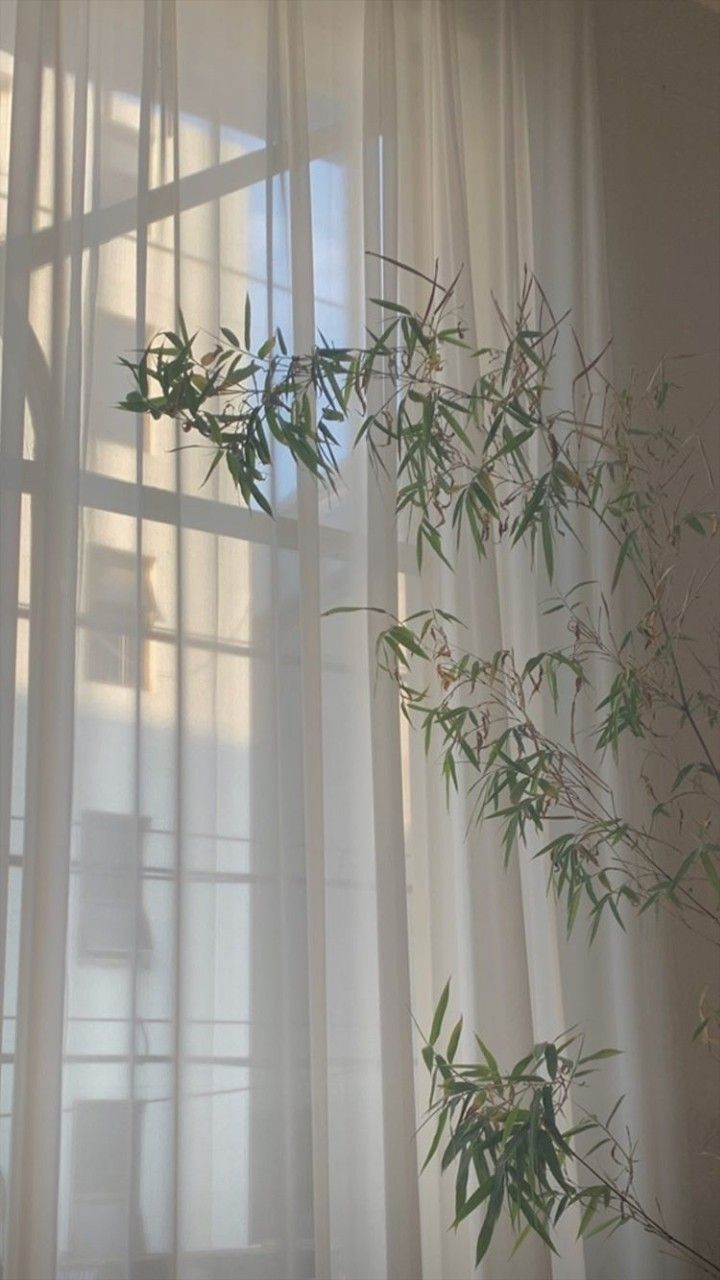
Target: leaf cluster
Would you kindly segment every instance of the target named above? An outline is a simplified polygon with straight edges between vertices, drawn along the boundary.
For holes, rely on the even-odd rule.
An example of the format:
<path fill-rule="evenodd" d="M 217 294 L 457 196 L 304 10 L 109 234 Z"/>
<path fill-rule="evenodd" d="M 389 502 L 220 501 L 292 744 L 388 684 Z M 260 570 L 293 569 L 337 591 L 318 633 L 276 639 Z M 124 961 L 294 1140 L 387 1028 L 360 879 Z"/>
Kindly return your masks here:
<path fill-rule="evenodd" d="M 717 1263 L 690 1250 L 658 1219 L 646 1212 L 635 1193 L 636 1150 L 628 1133 L 620 1137 L 614 1125 L 624 1098 L 619 1098 L 605 1120 L 583 1108 L 580 1122 L 569 1121 L 571 1091 L 577 1097 L 601 1061 L 617 1055 L 615 1048 L 586 1053 L 583 1036 L 573 1029 L 554 1040 L 537 1044 L 507 1071 L 502 1070 L 490 1048 L 476 1035 L 478 1060 L 467 1063 L 458 1060 L 463 1030 L 462 1018 L 454 1026 L 443 1048 L 439 1044 L 451 990 L 449 982 L 442 992 L 422 1054 L 432 1082 L 427 1119 L 434 1132 L 425 1159 L 425 1166 L 438 1155 L 442 1171 L 453 1171 L 455 1190 L 455 1228 L 472 1215 L 480 1216 L 475 1258 L 477 1266 L 486 1255 L 502 1212 L 506 1209 L 515 1235 L 514 1253 L 531 1230 L 555 1253 L 554 1232 L 561 1219 L 573 1210 L 578 1221 L 577 1237 L 611 1233 L 630 1221 L 657 1237 L 677 1255 L 694 1261 L 710 1274 L 720 1274 Z"/>
<path fill-rule="evenodd" d="M 669 795 L 653 807 L 646 826 L 639 826 L 618 814 L 611 790 L 600 774 L 572 744 L 541 729 L 533 704 L 545 687 L 556 712 L 566 718 L 568 699 L 576 700 L 590 685 L 584 645 L 539 652 L 518 669 L 512 651 L 502 649 L 484 659 L 453 645 L 449 630 L 459 622 L 445 611 L 423 610 L 402 621 L 394 620 L 377 636 L 377 664 L 396 680 L 402 713 L 421 732 L 427 754 L 439 743 L 441 771 L 448 791 L 458 788 L 463 772 L 473 801 L 473 821 L 497 821 L 506 864 L 519 842 L 534 849 L 534 856 L 547 862 L 549 883 L 566 908 L 568 933 L 572 931 L 583 900 L 588 908 L 592 941 L 605 914 L 625 928 L 621 909 L 627 905 L 640 914 L 663 903 L 699 923 L 717 924 L 717 908 L 705 905 L 697 893 L 698 879 L 707 886 L 710 902 L 717 900 L 720 881 L 720 849 L 705 821 L 698 826 L 697 839 L 682 856 L 667 857 L 668 843 L 657 826 L 660 819 L 678 824 L 691 785 L 696 798 L 711 800 L 705 785 L 714 781 L 705 761 L 695 761 L 679 770 Z M 595 708 L 614 724 L 615 744 L 627 726 L 627 687 L 617 676 L 609 693 Z M 612 728 L 602 719 L 593 746 L 602 754 Z M 421 686 L 416 679 L 421 672 L 429 678 Z"/>

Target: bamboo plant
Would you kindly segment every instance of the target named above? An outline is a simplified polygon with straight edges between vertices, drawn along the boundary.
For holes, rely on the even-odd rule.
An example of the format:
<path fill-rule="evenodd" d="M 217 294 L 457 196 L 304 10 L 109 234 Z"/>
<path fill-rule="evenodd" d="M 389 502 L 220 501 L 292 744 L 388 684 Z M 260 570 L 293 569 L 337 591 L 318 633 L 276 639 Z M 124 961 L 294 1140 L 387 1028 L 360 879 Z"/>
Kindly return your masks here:
<path fill-rule="evenodd" d="M 624 930 L 631 915 L 669 910 L 717 954 L 720 888 L 718 712 L 720 692 L 717 633 L 708 637 L 702 611 L 713 559 L 696 555 L 718 535 L 711 472 L 701 433 L 680 430 L 672 408 L 675 390 L 662 363 L 646 388 L 617 390 L 580 351 L 568 406 L 559 409 L 552 380 L 569 317 L 555 318 L 538 283 L 527 276 L 514 318 L 498 314 L 504 337 L 500 345 L 478 348 L 470 342 L 457 301 L 457 279 L 445 287 L 434 275 L 401 268 L 424 292 L 424 304 L 416 310 L 393 299 L 373 299 L 379 320 L 362 347 L 338 347 L 322 336 L 307 354 L 291 354 L 280 328 L 254 346 L 249 296 L 241 335 L 226 327 L 210 340 L 185 326 L 158 335 L 133 359 L 122 359 L 134 382 L 120 408 L 175 423 L 208 453 L 208 475 L 224 464 L 246 505 L 273 515 L 265 481 L 280 450 L 332 490 L 340 484 L 338 427 L 350 423 L 377 468 L 394 472 L 398 526 L 412 534 L 419 568 L 433 555 L 451 569 L 464 540 L 480 562 L 498 547 L 541 563 L 548 585 L 546 606 L 556 642 L 520 661 L 512 649 L 475 655 L 461 645 L 462 621 L 436 606 L 404 619 L 386 615 L 377 643 L 377 664 L 396 682 L 401 713 L 421 732 L 450 789 L 464 787 L 472 797 L 474 820 L 497 825 L 499 854 L 507 861 L 526 845 L 547 869 L 548 886 L 564 910 L 568 933 L 587 915 L 590 943 L 605 920 Z M 684 1242 L 641 1203 L 635 1188 L 635 1143 L 617 1132 L 617 1106 L 605 1120 L 581 1107 L 586 1079 L 614 1049 L 588 1053 L 577 1030 L 532 1048 L 506 1072 L 480 1039 L 478 1061 L 457 1063 L 461 1021 L 439 1049 L 450 986 L 442 995 L 422 1053 L 432 1080 L 428 1117 L 435 1125 L 428 1156 L 455 1172 L 456 1222 L 478 1215 L 477 1262 L 484 1257 L 503 1209 L 508 1211 L 519 1242 L 532 1230 L 553 1249 L 553 1229 L 570 1207 L 580 1205 L 580 1235 L 613 1230 L 631 1221 L 710 1274 L 720 1275 L 719 1261 Z M 563 581 L 564 548 L 594 532 L 613 556 L 610 571 L 583 582 Z M 626 813 L 617 802 L 606 769 L 613 761 L 632 771 L 644 802 Z M 717 1043 L 717 1013 L 704 1006 L 695 1038 L 711 1052 Z M 564 1125 L 569 1101 L 580 1121 Z"/>

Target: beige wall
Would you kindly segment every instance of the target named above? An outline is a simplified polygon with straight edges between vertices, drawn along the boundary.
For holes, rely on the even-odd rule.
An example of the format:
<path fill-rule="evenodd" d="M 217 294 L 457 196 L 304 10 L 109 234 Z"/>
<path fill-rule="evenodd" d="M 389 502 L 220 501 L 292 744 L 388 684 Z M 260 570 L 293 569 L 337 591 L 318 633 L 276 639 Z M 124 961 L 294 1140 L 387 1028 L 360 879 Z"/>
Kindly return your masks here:
<path fill-rule="evenodd" d="M 608 266 L 616 377 L 625 379 L 631 366 L 649 372 L 660 356 L 693 352 L 697 359 L 676 366 L 674 375 L 684 386 L 675 403 L 682 414 L 699 419 L 709 413 L 717 475 L 720 471 L 719 424 L 720 382 L 720 8 L 704 0 L 595 0 L 595 26 L 603 156 Z M 688 1123 L 686 1167 L 656 1172 L 664 1186 L 661 1198 L 673 1199 L 671 1181 L 689 1179 L 688 1199 L 698 1244 L 717 1234 L 717 1166 L 711 1155 L 701 1153 L 707 1142 L 716 1151 L 718 1086 L 718 1069 L 689 1041 L 701 989 L 718 967 L 714 953 L 679 929 L 670 940 L 669 975 L 656 975 L 658 998 L 674 1008 L 673 1029 L 676 1048 L 657 1046 L 674 1058 L 679 1096 L 668 1100 L 681 1124 Z M 718 594 L 707 594 L 707 621 L 718 625 Z"/>
<path fill-rule="evenodd" d="M 595 0 L 598 70 L 606 204 L 607 244 L 616 362 L 628 356 L 634 365 L 648 365 L 662 353 L 687 352 L 702 353 L 696 373 L 706 397 L 717 401 L 720 292 L 720 11 L 691 0 Z"/>

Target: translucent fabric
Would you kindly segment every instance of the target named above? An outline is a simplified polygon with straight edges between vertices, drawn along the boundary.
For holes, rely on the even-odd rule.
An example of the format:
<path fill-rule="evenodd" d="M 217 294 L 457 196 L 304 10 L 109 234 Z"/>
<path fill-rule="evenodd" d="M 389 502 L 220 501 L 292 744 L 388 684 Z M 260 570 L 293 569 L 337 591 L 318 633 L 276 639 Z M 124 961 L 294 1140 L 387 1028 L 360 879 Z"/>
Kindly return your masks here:
<path fill-rule="evenodd" d="M 472 1226 L 451 1235 L 452 1193 L 434 1168 L 418 1179 L 425 1143 L 414 1139 L 427 1091 L 410 1011 L 426 1026 L 444 980 L 453 973 L 453 1007 L 508 1056 L 581 1017 L 593 1036 L 627 1031 L 644 988 L 628 982 L 620 950 L 601 940 L 592 963 L 560 942 L 542 873 L 527 860 L 503 872 L 490 834 L 466 836 L 467 810 L 460 798 L 447 810 L 436 768 L 400 726 L 392 686 L 373 671 L 374 626 L 361 615 L 322 616 L 335 605 L 367 604 L 405 610 L 441 596 L 469 622 L 476 647 L 525 644 L 538 590 L 500 564 L 419 578 L 412 548 L 395 534 L 392 475 L 377 479 L 346 438 L 342 488 L 332 498 L 280 457 L 269 482 L 276 519 L 242 508 L 222 468 L 203 485 L 208 458 L 165 423 L 132 419 L 114 407 L 129 385 L 117 358 L 173 324 L 179 306 L 194 330 L 240 327 L 248 292 L 256 343 L 279 323 L 295 350 L 307 350 L 319 328 L 337 344 L 360 342 L 376 296 L 399 287 L 396 272 L 372 252 L 451 274 L 462 264 L 466 312 L 476 331 L 496 337 L 491 290 L 511 306 L 527 263 L 536 265 L 559 310 L 572 303 L 590 343 L 607 334 L 591 34 L 584 4 L 395 0 L 5 0 L 0 16 L 0 205 L 4 242 L 0 536 L 0 971 L 3 981 L 0 1132 L 4 1277 L 11 1280 L 456 1280 L 473 1274 Z M 571 1228 L 558 1259 L 532 1240 L 509 1261 L 510 1233 L 498 1239 L 481 1274 L 493 1280 L 582 1280 L 587 1262 Z M 674 1274 L 643 1237 L 620 1234 L 604 1252 L 587 1247 L 588 1276 Z M 681 1151 L 636 1092 L 637 1125 L 652 1154 Z"/>

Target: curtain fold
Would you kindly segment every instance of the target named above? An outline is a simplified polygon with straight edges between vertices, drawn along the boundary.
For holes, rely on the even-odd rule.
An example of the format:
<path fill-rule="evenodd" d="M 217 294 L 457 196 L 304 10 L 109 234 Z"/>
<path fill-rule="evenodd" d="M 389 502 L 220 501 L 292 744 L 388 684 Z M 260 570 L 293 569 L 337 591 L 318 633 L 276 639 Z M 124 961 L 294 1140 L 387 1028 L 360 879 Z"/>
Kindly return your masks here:
<path fill-rule="evenodd" d="M 367 604 L 403 613 L 440 600 L 467 622 L 473 648 L 532 647 L 543 585 L 498 556 L 479 569 L 466 549 L 454 576 L 435 565 L 418 574 L 413 548 L 395 530 L 393 473 L 377 474 L 347 433 L 340 441 L 344 481 L 332 499 L 279 455 L 266 489 L 276 518 L 240 507 L 229 479 L 177 429 L 115 410 L 128 386 L 116 357 L 177 326 L 177 307 L 209 346 L 222 323 L 242 334 L 247 317 L 256 346 L 279 324 L 290 349 L 307 351 L 319 330 L 339 345 L 361 342 L 378 296 L 413 300 L 413 285 L 382 254 L 449 278 L 464 266 L 459 288 L 470 328 L 484 343 L 498 337 L 493 295 L 512 311 L 527 267 L 535 269 L 559 312 L 572 305 L 589 349 L 609 336 L 591 5 L 556 0 L 6 0 L 0 20 L 0 199 L 3 306 L 0 448 L 0 958 L 0 1219 L 5 1280 L 459 1280 L 475 1274 L 472 1223 L 451 1234 L 452 1188 L 433 1166 L 419 1180 L 426 1078 L 410 1013 L 425 1027 L 448 974 L 465 1022 L 510 1057 L 581 1019 L 591 1035 L 632 1036 L 649 1056 L 662 1033 L 639 1034 L 633 1012 L 647 995 L 633 943 L 597 940 L 598 962 L 563 940 L 537 864 L 519 858 L 504 872 L 491 833 L 468 828 L 469 804 L 460 796 L 448 807 L 433 763 L 399 723 L 393 686 L 374 671 L 375 615 L 325 615 L 337 605 Z M 532 1239 L 510 1260 L 511 1232 L 501 1231 L 479 1274 L 487 1280 L 567 1280 L 680 1275 L 644 1238 L 620 1233 L 605 1251 L 564 1235 L 559 1259 Z M 654 1136 L 652 1106 L 638 1101 L 634 1119 L 654 1155 L 672 1158 L 679 1148 L 669 1122 Z M 638 1074 L 628 1065 L 621 1086 L 638 1090 Z"/>

